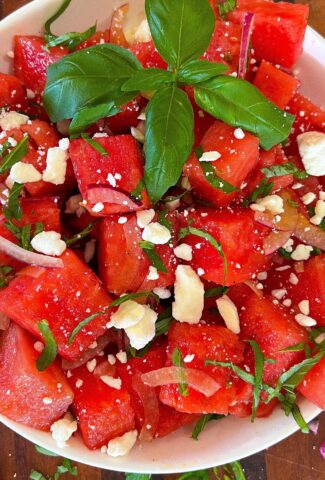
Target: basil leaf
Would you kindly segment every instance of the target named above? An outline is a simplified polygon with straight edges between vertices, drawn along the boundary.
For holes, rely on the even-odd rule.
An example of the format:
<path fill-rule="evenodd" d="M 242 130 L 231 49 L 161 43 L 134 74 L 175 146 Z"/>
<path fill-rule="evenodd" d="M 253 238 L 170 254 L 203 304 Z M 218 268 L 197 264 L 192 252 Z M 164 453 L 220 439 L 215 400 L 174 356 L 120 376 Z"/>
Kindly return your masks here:
<path fill-rule="evenodd" d="M 100 143 L 93 139 L 87 134 L 82 132 L 81 137 L 83 139 L 93 148 L 99 153 L 103 156 L 106 157 L 109 155 L 107 151 Z"/>
<path fill-rule="evenodd" d="M 254 386 L 255 384 L 255 379 L 254 375 L 250 374 L 244 370 L 237 366 L 231 362 L 222 362 L 211 360 L 206 360 L 205 363 L 206 366 L 210 365 L 214 366 L 218 366 L 232 369 L 236 375 L 247 383 Z"/>
<path fill-rule="evenodd" d="M 215 62 L 211 62 L 207 60 L 193 60 L 186 64 L 178 71 L 177 76 L 177 81 L 190 85 L 206 81 L 221 74 L 226 72 L 229 67 L 224 64 Z"/>
<path fill-rule="evenodd" d="M 175 81 L 175 76 L 171 71 L 167 71 L 162 69 L 154 68 L 149 68 L 138 71 L 134 74 L 130 79 L 126 81 L 122 87 L 122 91 L 129 92 L 136 91 L 153 91 L 159 89 L 159 88 L 172 83 Z"/>
<path fill-rule="evenodd" d="M 29 480 L 48 480 L 48 478 L 44 477 L 41 473 L 36 471 L 32 469 L 29 476 Z"/>
<path fill-rule="evenodd" d="M 234 480 L 246 480 L 246 476 L 242 467 L 239 461 L 234 461 L 236 462 L 231 462 L 229 465 L 234 475 Z"/>
<path fill-rule="evenodd" d="M 151 474 L 142 474 L 130 473 L 126 473 L 125 478 L 125 480 L 150 480 L 151 478 Z"/>
<path fill-rule="evenodd" d="M 158 253 L 153 243 L 146 241 L 142 241 L 138 244 L 148 258 L 152 266 L 156 268 L 158 272 L 165 273 L 169 272 L 168 271 L 162 259 Z"/>
<path fill-rule="evenodd" d="M 221 3 L 217 2 L 219 12 L 222 19 L 225 19 L 226 15 L 231 12 L 236 8 L 237 4 L 237 0 L 226 0 L 222 2 Z"/>
<path fill-rule="evenodd" d="M 198 440 L 198 438 L 200 434 L 204 429 L 207 424 L 208 423 L 213 420 L 218 420 L 226 417 L 224 415 L 216 414 L 205 414 L 200 417 L 200 418 L 195 425 L 191 436 L 194 440 Z"/>
<path fill-rule="evenodd" d="M 72 465 L 71 462 L 71 460 L 64 458 L 63 461 L 62 465 L 57 466 L 57 469 L 54 478 L 54 480 L 60 479 L 59 478 L 62 474 L 69 473 L 73 476 L 77 476 L 78 472 L 77 467 Z"/>
<path fill-rule="evenodd" d="M 290 413 L 291 413 L 294 419 L 300 428 L 301 431 L 306 434 L 309 434 L 310 430 L 309 431 L 309 427 L 302 415 L 300 410 L 297 404 L 295 402 L 293 405 Z"/>
<path fill-rule="evenodd" d="M 52 363 L 55 359 L 57 355 L 58 351 L 58 347 L 54 337 L 49 327 L 47 320 L 41 320 L 37 325 L 40 332 L 45 342 L 45 346 L 41 354 L 38 358 L 36 362 L 37 369 L 40 371 L 46 370 Z"/>
<path fill-rule="evenodd" d="M 122 92 L 121 87 L 134 72 L 142 67 L 136 58 L 127 50 L 116 45 L 104 44 L 91 47 L 71 54 L 63 58 L 48 67 L 47 74 L 47 82 L 44 94 L 44 105 L 48 114 L 52 121 L 73 118 L 75 114 L 85 107 L 90 107 L 105 103 L 114 102 L 117 106 L 126 103 L 136 96 L 138 92 L 130 93 Z"/>
<path fill-rule="evenodd" d="M 69 6 L 71 2 L 71 0 L 63 0 L 63 1 L 61 5 L 57 11 L 46 21 L 44 28 L 45 32 L 45 36 L 47 35 L 51 35 L 53 36 L 51 29 L 52 24 L 66 11 Z"/>
<path fill-rule="evenodd" d="M 101 104 L 91 107 L 87 107 L 82 109 L 75 114 L 71 123 L 69 127 L 70 136 L 75 137 L 86 130 L 90 126 L 97 122 L 99 119 L 111 117 L 111 116 L 115 115 L 121 111 L 112 101 L 108 103 Z"/>
<path fill-rule="evenodd" d="M 173 233 L 173 229 L 172 222 L 167 218 L 168 210 L 162 210 L 160 211 L 159 211 L 157 220 L 158 222 L 159 223 L 164 226 L 169 230 L 172 235 Z"/>
<path fill-rule="evenodd" d="M 290 346 L 286 348 L 279 350 L 278 352 L 282 353 L 289 352 L 297 352 L 304 351 L 305 349 L 306 344 L 302 342 L 292 346 Z"/>
<path fill-rule="evenodd" d="M 154 43 L 157 49 L 164 59 L 172 66 L 177 69 L 191 60 L 199 58 L 208 48 L 215 25 L 215 19 L 214 14 L 207 0 L 146 0 L 145 5 L 147 18 Z"/>
<path fill-rule="evenodd" d="M 261 146 L 267 150 L 280 143 L 289 136 L 294 119 L 294 116 L 281 110 L 268 100 L 258 89 L 248 82 L 229 76 L 222 75 L 201 84 L 195 86 L 195 101 L 199 106 L 212 115 L 226 123 L 235 127 L 241 127 L 259 137 Z"/>
<path fill-rule="evenodd" d="M 35 444 L 35 448 L 37 452 L 45 456 L 57 457 L 60 455 L 55 454 L 55 453 L 48 450 L 40 446 L 36 445 Z"/>
<path fill-rule="evenodd" d="M 219 297 L 226 294 L 228 292 L 229 288 L 230 287 L 225 287 L 220 285 L 206 290 L 204 295 L 206 299 L 207 298 L 210 298 Z"/>
<path fill-rule="evenodd" d="M 188 235 L 194 235 L 204 239 L 210 243 L 210 245 L 214 247 L 222 258 L 223 259 L 224 269 L 224 275 L 226 278 L 227 272 L 227 260 L 222 248 L 221 244 L 210 234 L 207 232 L 197 228 L 191 227 L 193 226 L 190 226 L 182 228 L 179 231 L 179 238 L 180 240 L 187 236 Z"/>
<path fill-rule="evenodd" d="M 255 362 L 255 378 L 253 394 L 252 410 L 252 414 L 251 418 L 253 422 L 256 417 L 256 412 L 259 405 L 263 375 L 264 366 L 265 358 L 257 342 L 253 340 L 249 340 L 248 342 L 253 350 Z"/>
<path fill-rule="evenodd" d="M 152 296 L 156 298 L 157 296 L 151 292 L 137 292 L 139 293 L 134 293 L 122 296 L 118 298 L 112 302 L 106 307 L 105 306 L 105 311 L 97 312 L 90 315 L 84 319 L 74 328 L 69 336 L 67 344 L 71 345 L 76 335 L 87 325 L 94 319 L 101 315 L 105 315 L 111 308 L 118 306 L 126 302 L 126 301 L 138 298 L 145 296 Z"/>
<path fill-rule="evenodd" d="M 184 366 L 184 363 L 182 355 L 179 349 L 175 348 L 172 354 L 172 361 L 173 365 L 178 367 L 182 367 L 182 372 L 180 376 L 178 387 L 179 391 L 182 396 L 187 396 L 189 395 L 188 388 L 186 380 L 186 370 Z"/>
<path fill-rule="evenodd" d="M 31 224 L 30 224 L 22 227 L 21 232 L 21 246 L 26 250 L 31 250 L 32 248 L 30 243 L 31 241 Z"/>
<path fill-rule="evenodd" d="M 156 93 L 147 108 L 146 137 L 146 148 L 145 181 L 150 198 L 155 203 L 165 194 L 168 189 L 176 184 L 182 172 L 182 169 L 190 154 L 194 140 L 193 132 L 194 124 L 194 118 L 192 106 L 185 92 L 173 86 L 169 86 L 162 89 Z"/>
<path fill-rule="evenodd" d="M 309 177 L 308 173 L 303 170 L 298 169 L 295 164 L 294 164 L 290 162 L 283 164 L 279 165 L 275 165 L 265 168 L 261 169 L 262 173 L 267 177 L 265 178 L 270 178 L 291 174 L 293 174 L 294 177 L 298 179 L 305 179 Z"/>
<path fill-rule="evenodd" d="M 141 202 L 142 198 L 142 193 L 145 189 L 146 188 L 145 183 L 143 177 L 138 183 L 136 187 L 130 194 L 130 196 Z"/>
<path fill-rule="evenodd" d="M 247 207 L 250 203 L 254 203 L 258 198 L 263 198 L 271 193 L 272 189 L 274 185 L 274 182 L 269 182 L 264 178 L 255 190 L 244 200 L 243 205 L 245 207 Z"/>
<path fill-rule="evenodd" d="M 238 190 L 237 189 L 237 188 L 232 185 L 228 182 L 220 177 L 215 173 L 215 169 L 213 165 L 209 162 L 200 162 L 200 165 L 203 172 L 205 178 L 209 183 L 211 185 L 215 188 L 223 192 L 228 194 Z"/>
<path fill-rule="evenodd" d="M 22 218 L 22 211 L 19 202 L 19 197 L 24 187 L 24 184 L 22 184 L 14 183 L 13 187 L 11 188 L 8 200 L 8 206 L 2 210 L 7 219 L 10 220 L 14 219 L 18 221 Z"/>
<path fill-rule="evenodd" d="M 0 168 L 0 174 L 4 174 L 7 170 L 11 169 L 12 166 L 20 161 L 27 155 L 28 151 L 28 146 L 29 138 L 28 136 L 24 136 L 22 140 L 12 149 L 10 153 L 5 156 L 1 163 Z"/>
<path fill-rule="evenodd" d="M 67 245 L 70 246 L 71 246 L 77 243 L 81 240 L 87 237 L 92 231 L 94 227 L 94 224 L 92 223 L 91 222 L 88 226 L 79 233 L 73 236 L 72 238 L 68 239 L 64 239 Z"/>

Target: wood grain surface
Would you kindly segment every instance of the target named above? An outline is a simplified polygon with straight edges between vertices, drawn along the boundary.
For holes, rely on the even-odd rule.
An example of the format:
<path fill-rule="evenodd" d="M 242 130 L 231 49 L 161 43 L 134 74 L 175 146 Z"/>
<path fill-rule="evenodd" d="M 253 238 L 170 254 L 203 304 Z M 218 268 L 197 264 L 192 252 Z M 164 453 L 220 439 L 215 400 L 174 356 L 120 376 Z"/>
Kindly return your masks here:
<path fill-rule="evenodd" d="M 284 441 L 267 450 L 242 461 L 245 471 L 248 480 L 325 480 L 325 462 L 321 457 L 319 451 L 320 445 L 325 438 L 325 414 L 321 414 L 318 435 L 297 433 Z M 0 480 L 28 480 L 31 469 L 37 470 L 48 476 L 53 475 L 59 460 L 41 455 L 36 452 L 34 445 L 12 432 L 0 424 Z M 78 464 L 78 480 L 122 480 L 124 475 Z M 301 0 L 310 5 L 310 24 L 317 30 L 325 36 L 325 0 Z M 27 3 L 27 0 L 0 0 L 0 19 L 14 10 Z M 155 476 L 153 480 L 163 480 L 176 479 L 178 476 Z M 66 476 L 66 480 L 76 478 L 71 476 Z"/>

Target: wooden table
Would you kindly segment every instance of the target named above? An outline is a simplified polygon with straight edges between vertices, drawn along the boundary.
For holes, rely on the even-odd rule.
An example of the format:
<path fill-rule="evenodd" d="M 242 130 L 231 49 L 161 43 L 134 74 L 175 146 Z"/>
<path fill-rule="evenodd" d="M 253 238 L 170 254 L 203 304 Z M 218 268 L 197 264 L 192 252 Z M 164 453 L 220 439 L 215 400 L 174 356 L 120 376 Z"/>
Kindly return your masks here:
<path fill-rule="evenodd" d="M 242 461 L 248 480 L 325 480 L 325 462 L 319 454 L 320 443 L 325 439 L 325 413 L 320 418 L 319 432 L 317 436 L 298 433 L 266 451 Z M 0 480 L 27 480 L 31 469 L 35 469 L 46 475 L 53 475 L 58 461 L 52 458 L 43 456 L 35 452 L 34 446 L 30 443 L 0 424 Z M 304 0 L 300 3 L 310 3 L 310 24 L 325 36 L 325 0 Z M 80 465 L 78 467 L 78 480 L 114 480 L 123 479 L 124 475 Z M 0 0 L 0 19 L 29 1 L 27 0 Z M 156 480 L 177 478 L 177 476 L 156 476 Z"/>

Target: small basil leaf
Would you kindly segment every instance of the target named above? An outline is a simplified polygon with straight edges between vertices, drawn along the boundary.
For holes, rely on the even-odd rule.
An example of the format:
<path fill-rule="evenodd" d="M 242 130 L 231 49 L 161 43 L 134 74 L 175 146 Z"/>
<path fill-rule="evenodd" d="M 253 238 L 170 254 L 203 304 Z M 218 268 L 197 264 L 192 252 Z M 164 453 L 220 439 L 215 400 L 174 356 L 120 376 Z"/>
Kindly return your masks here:
<path fill-rule="evenodd" d="M 172 72 L 160 69 L 152 68 L 147 68 L 149 69 L 144 69 L 137 72 L 128 80 L 125 83 L 122 87 L 122 91 L 128 92 L 137 91 L 154 91 L 166 85 L 174 82 L 175 80 L 174 74 Z"/>
<path fill-rule="evenodd" d="M 250 203 L 254 203 L 258 198 L 263 198 L 271 193 L 272 189 L 274 185 L 274 182 L 268 182 L 264 177 L 261 182 L 251 194 L 244 200 L 243 205 L 243 206 L 247 207 Z"/>
<path fill-rule="evenodd" d="M 142 241 L 138 244 L 148 258 L 152 266 L 156 268 L 158 272 L 165 273 L 169 272 L 168 271 L 163 261 L 157 251 L 154 244 L 150 242 L 146 241 Z"/>
<path fill-rule="evenodd" d="M 42 473 L 36 471 L 32 469 L 29 476 L 29 480 L 48 480 L 48 478 L 47 478 L 41 474 Z"/>
<path fill-rule="evenodd" d="M 104 44 L 91 47 L 71 54 L 48 67 L 47 74 L 47 82 L 44 94 L 44 105 L 52 121 L 73 118 L 75 114 L 85 107 L 90 107 L 105 103 L 114 102 L 117 106 L 126 103 L 136 96 L 138 92 L 130 93 L 122 92 L 121 87 L 134 72 L 142 67 L 136 58 L 127 50 L 116 45 Z"/>
<path fill-rule="evenodd" d="M 23 226 L 21 232 L 21 247 L 27 250 L 32 250 L 31 243 L 31 229 L 32 225 L 30 224 Z"/>
<path fill-rule="evenodd" d="M 143 177 L 138 183 L 136 187 L 129 195 L 139 201 L 142 201 L 142 194 L 146 187 L 145 183 Z"/>
<path fill-rule="evenodd" d="M 36 445 L 35 444 L 35 448 L 37 452 L 45 456 L 57 457 L 60 455 L 55 454 L 55 453 L 48 450 L 40 446 Z"/>
<path fill-rule="evenodd" d="M 184 396 L 188 396 L 189 392 L 188 393 L 188 388 L 186 380 L 186 370 L 184 367 L 184 363 L 182 355 L 179 349 L 175 348 L 172 354 L 172 361 L 173 365 L 178 367 L 182 367 L 182 372 L 179 379 L 180 383 L 178 384 L 178 388 L 181 395 Z"/>
<path fill-rule="evenodd" d="M 100 119 L 110 117 L 117 114 L 121 111 L 112 101 L 108 103 L 100 104 L 93 107 L 84 108 L 79 111 L 75 114 L 71 123 L 69 127 L 70 134 L 73 138 L 85 131 L 88 127 L 95 123 Z"/>
<path fill-rule="evenodd" d="M 210 62 L 207 60 L 194 60 L 184 65 L 178 72 L 177 79 L 179 82 L 191 85 L 198 83 L 203 82 L 222 74 L 226 72 L 228 68 L 225 64 L 214 62 Z"/>
<path fill-rule="evenodd" d="M 125 478 L 125 480 L 150 480 L 151 478 L 151 474 L 142 474 L 130 473 L 126 473 Z"/>
<path fill-rule="evenodd" d="M 4 208 L 3 212 L 7 219 L 10 220 L 14 219 L 18 221 L 22 218 L 22 211 L 19 202 L 19 197 L 24 187 L 24 185 L 22 184 L 14 183 L 13 187 L 11 188 L 8 200 L 8 207 Z"/>
<path fill-rule="evenodd" d="M 191 436 L 194 440 L 198 440 L 198 438 L 201 433 L 204 429 L 207 424 L 208 423 L 213 420 L 218 420 L 226 417 L 224 415 L 216 414 L 205 414 L 200 417 L 200 418 L 195 425 Z"/>
<path fill-rule="evenodd" d="M 66 244 L 70 247 L 71 246 L 77 243 L 81 240 L 87 237 L 92 231 L 94 227 L 94 224 L 91 223 L 80 232 L 69 239 L 65 239 Z"/>
<path fill-rule="evenodd" d="M 262 168 L 261 170 L 263 174 L 264 174 L 266 178 L 270 178 L 291 174 L 293 174 L 294 177 L 298 179 L 305 179 L 309 177 L 308 173 L 303 170 L 298 169 L 295 164 L 294 164 L 290 162 L 284 164 L 278 165 L 274 165 L 266 168 Z"/>
<path fill-rule="evenodd" d="M 258 89 L 248 82 L 229 76 L 222 75 L 201 84 L 195 86 L 195 100 L 198 105 L 213 116 L 234 127 L 241 127 L 259 137 L 261 146 L 267 150 L 280 143 L 288 137 L 295 117 L 281 110 L 263 96 Z"/>
<path fill-rule="evenodd" d="M 208 46 L 215 27 L 215 19 L 214 14 L 207 0 L 166 0 L 162 2 L 161 0 L 146 0 L 145 4 L 147 17 L 153 40 L 157 49 L 164 59 L 172 66 L 177 69 L 191 60 L 199 58 L 205 51 Z"/>
<path fill-rule="evenodd" d="M 214 247 L 222 258 L 223 259 L 224 267 L 224 275 L 226 278 L 227 272 L 227 259 L 222 249 L 221 245 L 212 235 L 205 231 L 191 226 L 186 227 L 182 228 L 179 231 L 179 239 L 182 239 L 188 235 L 194 235 L 204 239 L 208 242 L 210 243 L 210 245 Z"/>
<path fill-rule="evenodd" d="M 217 3 L 219 12 L 222 19 L 225 19 L 226 15 L 235 9 L 237 5 L 237 0 L 225 0 L 225 1 L 218 3 L 220 2 Z"/>
<path fill-rule="evenodd" d="M 181 476 L 176 479 L 179 480 L 208 480 L 210 479 L 209 470 L 205 469 L 207 470 L 204 470 L 194 471 L 182 474 Z M 225 480 L 229 480 L 227 479 L 222 479 Z"/>
<path fill-rule="evenodd" d="M 56 357 L 58 352 L 58 346 L 46 320 L 42 320 L 37 324 L 39 331 L 40 331 L 45 343 L 45 346 L 41 354 L 38 358 L 36 362 L 37 369 L 40 371 L 44 371 L 52 364 Z"/>
<path fill-rule="evenodd" d="M 265 358 L 257 342 L 253 340 L 249 340 L 248 342 L 253 350 L 255 363 L 255 380 L 253 394 L 252 410 L 252 414 L 251 418 L 253 422 L 256 417 L 257 408 L 259 406 L 262 383 Z"/>
<path fill-rule="evenodd" d="M 293 345 L 286 348 L 279 350 L 280 353 L 291 352 L 297 352 L 304 351 L 305 349 L 306 344 L 304 342 Z"/>
<path fill-rule="evenodd" d="M 107 157 L 109 155 L 107 151 L 100 143 L 93 139 L 87 134 L 82 132 L 81 137 L 83 139 L 93 148 L 99 153 L 103 156 Z"/>
<path fill-rule="evenodd" d="M 204 295 L 206 299 L 207 298 L 210 298 L 219 297 L 226 294 L 228 292 L 229 288 L 230 287 L 225 287 L 220 285 L 206 290 Z"/>
<path fill-rule="evenodd" d="M 28 151 L 28 143 L 29 139 L 28 136 L 24 136 L 22 140 L 11 150 L 11 152 L 6 155 L 2 161 L 0 167 L 0 174 L 4 173 L 8 170 L 15 164 L 21 160 L 27 155 Z"/>
<path fill-rule="evenodd" d="M 217 175 L 214 166 L 209 162 L 200 162 L 200 165 L 203 172 L 204 176 L 209 183 L 211 185 L 215 188 L 223 192 L 228 194 L 238 190 L 237 189 L 237 188 L 232 185 L 228 182 Z"/>
<path fill-rule="evenodd" d="M 170 86 L 162 89 L 156 93 L 147 108 L 146 137 L 146 150 L 145 181 L 150 198 L 155 204 L 165 194 L 168 189 L 176 184 L 182 172 L 182 169 L 190 154 L 194 140 L 193 134 L 194 122 L 193 110 L 186 93 L 176 87 Z"/>

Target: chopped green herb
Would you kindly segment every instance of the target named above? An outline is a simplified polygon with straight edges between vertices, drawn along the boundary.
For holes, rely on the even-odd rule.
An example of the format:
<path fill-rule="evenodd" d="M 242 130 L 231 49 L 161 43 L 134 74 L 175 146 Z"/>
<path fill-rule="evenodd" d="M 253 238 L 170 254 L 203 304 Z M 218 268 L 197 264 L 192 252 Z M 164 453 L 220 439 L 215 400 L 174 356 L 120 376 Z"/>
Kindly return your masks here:
<path fill-rule="evenodd" d="M 1 265 L 0 268 L 0 288 L 3 288 L 7 286 L 9 282 L 11 273 L 13 272 L 13 268 L 11 266 L 5 265 Z"/>
<path fill-rule="evenodd" d="M 226 417 L 224 415 L 214 414 L 205 414 L 200 417 L 200 418 L 195 425 L 191 436 L 194 440 L 198 440 L 198 438 L 201 433 L 204 429 L 207 424 L 208 423 L 213 420 L 218 420 Z"/>
<path fill-rule="evenodd" d="M 298 202 L 291 200 L 293 199 L 288 199 L 287 201 L 288 205 L 294 208 L 298 208 L 299 205 Z"/>
<path fill-rule="evenodd" d="M 257 342 L 253 340 L 249 340 L 248 342 L 253 350 L 255 362 L 255 378 L 253 394 L 252 411 L 252 416 L 251 418 L 253 422 L 256 417 L 256 412 L 259 405 L 260 400 L 260 396 L 262 388 L 262 383 L 263 375 L 265 360 L 266 360 Z"/>
<path fill-rule="evenodd" d="M 262 168 L 261 170 L 263 174 L 264 174 L 266 178 L 270 178 L 291 174 L 293 174 L 294 177 L 298 179 L 305 179 L 309 177 L 309 176 L 306 171 L 298 169 L 295 164 L 294 164 L 290 162 L 284 164 L 278 165 L 274 165 L 266 168 Z"/>
<path fill-rule="evenodd" d="M 169 272 L 168 271 L 162 259 L 158 253 L 153 243 L 146 241 L 141 241 L 139 244 L 140 247 L 144 252 L 150 261 L 151 265 L 156 268 L 158 272 L 165 273 Z"/>
<path fill-rule="evenodd" d="M 264 178 L 256 189 L 244 200 L 243 205 L 245 207 L 247 207 L 250 203 L 254 203 L 259 198 L 263 198 L 270 194 L 274 185 L 274 182 L 269 182 Z"/>
<path fill-rule="evenodd" d="M 52 364 L 56 357 L 58 352 L 58 347 L 55 339 L 51 331 L 47 320 L 41 320 L 37 325 L 45 343 L 45 346 L 41 354 L 38 358 L 36 362 L 37 369 L 40 371 L 44 371 Z"/>
<path fill-rule="evenodd" d="M 229 287 L 222 286 L 220 285 L 206 290 L 205 293 L 205 298 L 208 298 L 219 297 L 226 294 L 228 292 L 229 288 Z"/>
<path fill-rule="evenodd" d="M 21 247 L 27 250 L 31 250 L 31 244 L 30 246 L 31 238 L 31 226 L 30 224 L 22 227 L 21 232 Z"/>
<path fill-rule="evenodd" d="M 200 162 L 200 165 L 204 175 L 206 179 L 209 183 L 211 185 L 215 188 L 223 192 L 228 194 L 238 190 L 237 189 L 237 188 L 232 185 L 228 182 L 217 175 L 213 166 L 210 162 Z"/>
<path fill-rule="evenodd" d="M 125 478 L 125 480 L 150 480 L 151 478 L 151 474 L 142 474 L 130 473 L 126 473 Z"/>
<path fill-rule="evenodd" d="M 172 235 L 173 233 L 173 229 L 172 222 L 167 218 L 168 210 L 162 210 L 158 212 L 158 215 L 157 222 L 164 226 L 169 230 Z"/>
<path fill-rule="evenodd" d="M 145 183 L 143 177 L 138 183 L 136 187 L 130 194 L 135 200 L 140 201 L 142 200 L 142 193 L 145 189 Z"/>
<path fill-rule="evenodd" d="M 291 253 L 286 250 L 282 247 L 281 246 L 278 250 L 279 255 L 283 257 L 283 258 L 290 259 L 291 259 Z"/>
<path fill-rule="evenodd" d="M 103 156 L 107 156 L 109 155 L 107 151 L 100 143 L 93 139 L 87 134 L 85 133 L 81 133 L 81 138 L 83 139 L 93 148 L 99 153 Z"/>
<path fill-rule="evenodd" d="M 231 12 L 236 9 L 237 4 L 237 0 L 226 0 L 222 2 L 217 4 L 218 6 L 219 11 L 220 15 L 222 18 L 224 20 L 227 14 Z"/>
<path fill-rule="evenodd" d="M 54 475 L 54 480 L 58 480 L 62 474 L 64 474 L 68 473 L 73 476 L 77 476 L 78 472 L 77 467 L 72 465 L 70 460 L 65 458 L 64 458 L 62 463 L 63 464 L 58 466 L 56 471 Z"/>
<path fill-rule="evenodd" d="M 29 480 L 49 480 L 49 478 L 42 475 L 41 473 L 34 470 L 31 470 L 29 477 Z"/>
<path fill-rule="evenodd" d="M 4 173 L 8 170 L 12 168 L 12 166 L 20 161 L 27 155 L 28 151 L 28 144 L 29 138 L 26 134 L 23 138 L 4 158 L 1 163 L 0 168 L 0 174 Z"/>
<path fill-rule="evenodd" d="M 48 450 L 40 446 L 36 445 L 35 444 L 35 448 L 37 452 L 45 456 L 56 457 L 60 456 L 56 454 L 55 453 Z"/>
<path fill-rule="evenodd" d="M 188 388 L 186 380 L 186 372 L 184 367 L 184 363 L 182 355 L 179 349 L 175 348 L 172 354 L 172 359 L 173 365 L 177 366 L 182 368 L 182 372 L 180 376 L 180 382 L 178 386 L 179 391 L 182 396 L 188 396 L 189 392 L 188 393 Z"/>
<path fill-rule="evenodd" d="M 91 223 L 80 232 L 69 239 L 65 239 L 66 244 L 70 247 L 73 245 L 74 245 L 80 241 L 81 240 L 87 237 L 92 231 L 94 227 L 94 225 L 95 224 Z"/>
<path fill-rule="evenodd" d="M 7 219 L 10 220 L 14 219 L 19 221 L 22 217 L 22 211 L 19 202 L 19 197 L 25 185 L 21 184 L 15 183 L 10 191 L 8 202 L 8 206 L 2 210 Z"/>

